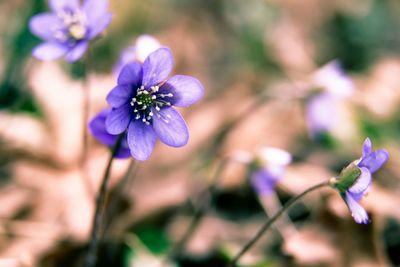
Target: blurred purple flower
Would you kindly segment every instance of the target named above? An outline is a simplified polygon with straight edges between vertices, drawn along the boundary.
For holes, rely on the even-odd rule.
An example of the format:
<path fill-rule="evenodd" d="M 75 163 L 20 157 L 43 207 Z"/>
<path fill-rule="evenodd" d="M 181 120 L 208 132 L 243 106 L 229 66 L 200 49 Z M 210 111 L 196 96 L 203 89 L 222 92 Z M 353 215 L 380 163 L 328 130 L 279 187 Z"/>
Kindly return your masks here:
<path fill-rule="evenodd" d="M 150 35 L 145 34 L 139 36 L 136 41 L 134 45 L 123 50 L 120 56 L 118 61 L 113 68 L 114 73 L 118 73 L 122 70 L 123 66 L 132 61 L 138 61 L 142 63 L 144 62 L 148 55 L 156 50 L 161 47 L 160 43 L 157 39 Z"/>
<path fill-rule="evenodd" d="M 119 135 L 113 135 L 109 134 L 106 130 L 105 122 L 107 117 L 111 110 L 109 109 L 104 109 L 97 114 L 89 123 L 89 128 L 93 136 L 101 143 L 110 147 L 113 147 L 116 143 Z M 117 158 L 127 158 L 131 156 L 130 153 L 126 138 L 123 138 L 121 145 L 115 156 Z"/>
<path fill-rule="evenodd" d="M 111 105 L 112 109 L 106 120 L 106 128 L 108 133 L 115 135 L 123 133 L 127 130 L 127 139 L 131 154 L 135 158 L 139 160 L 144 160 L 148 159 L 152 152 L 157 138 L 167 145 L 174 147 L 180 147 L 185 145 L 188 141 L 189 135 L 187 127 L 185 122 L 179 113 L 171 106 L 187 107 L 193 104 L 202 98 L 204 90 L 200 82 L 193 77 L 181 75 L 176 75 L 166 80 L 172 69 L 173 65 L 173 58 L 170 49 L 166 48 L 160 48 L 149 55 L 142 65 L 136 60 L 125 65 L 118 77 L 117 86 L 111 90 L 107 97 L 107 102 Z"/>
<path fill-rule="evenodd" d="M 61 57 L 65 55 L 65 59 L 69 62 L 73 62 L 81 58 L 85 51 L 87 50 L 89 41 L 98 35 L 108 26 L 111 21 L 111 13 L 108 12 L 108 0 L 84 0 L 82 7 L 79 0 L 49 0 L 51 12 L 42 13 L 34 16 L 30 19 L 29 28 L 33 34 L 44 40 L 44 42 L 33 49 L 33 56 L 42 60 L 53 60 Z"/>
<path fill-rule="evenodd" d="M 308 99 L 306 107 L 306 117 L 310 135 L 314 138 L 319 134 L 331 131 L 334 126 L 338 124 L 338 104 L 345 98 L 351 95 L 354 90 L 354 86 L 350 78 L 345 74 L 338 61 L 332 61 L 317 71 L 312 78 L 312 86 L 320 90 L 318 93 L 313 95 Z"/>
<path fill-rule="evenodd" d="M 291 161 L 291 155 L 287 152 L 281 149 L 268 147 L 260 149 L 255 160 L 254 164 L 256 167 L 254 171 L 250 175 L 250 182 L 256 192 L 261 196 L 265 196 L 271 194 L 275 189 L 276 184 L 283 176 L 286 167 Z"/>
<path fill-rule="evenodd" d="M 379 149 L 375 151 L 372 151 L 372 145 L 371 140 L 367 137 L 363 145 L 362 157 L 355 162 L 355 168 L 359 169 L 359 173 L 354 182 L 350 176 L 348 181 L 342 181 L 339 179 L 336 186 L 341 192 L 341 196 L 345 201 L 354 219 L 358 223 L 368 224 L 369 220 L 368 215 L 364 208 L 358 202 L 370 191 L 372 182 L 372 174 L 382 167 L 383 164 L 389 159 L 389 155 L 387 151 L 383 149 Z"/>

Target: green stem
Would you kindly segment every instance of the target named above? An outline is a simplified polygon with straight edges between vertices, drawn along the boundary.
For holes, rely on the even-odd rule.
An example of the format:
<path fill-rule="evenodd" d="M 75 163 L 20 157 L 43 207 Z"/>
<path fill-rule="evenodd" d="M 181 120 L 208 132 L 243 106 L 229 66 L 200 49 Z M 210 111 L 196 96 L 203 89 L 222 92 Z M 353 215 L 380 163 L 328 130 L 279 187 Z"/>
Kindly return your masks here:
<path fill-rule="evenodd" d="M 266 221 L 266 222 L 255 235 L 253 238 L 248 241 L 245 245 L 236 255 L 226 266 L 227 267 L 232 267 L 236 266 L 237 261 L 251 248 L 272 225 L 289 207 L 305 195 L 313 191 L 326 186 L 330 185 L 328 180 L 323 182 L 309 188 L 298 195 L 294 197 L 287 202 L 285 204 L 273 217 Z"/>
<path fill-rule="evenodd" d="M 115 156 L 121 145 L 122 140 L 125 135 L 121 134 L 112 150 L 110 157 L 108 161 L 99 191 L 96 200 L 96 207 L 94 215 L 92 224 L 92 228 L 89 246 L 88 252 L 84 261 L 83 267 L 91 267 L 95 266 L 97 258 L 97 252 L 100 239 L 99 235 L 102 222 L 103 218 L 107 189 L 111 170 L 112 163 Z"/>

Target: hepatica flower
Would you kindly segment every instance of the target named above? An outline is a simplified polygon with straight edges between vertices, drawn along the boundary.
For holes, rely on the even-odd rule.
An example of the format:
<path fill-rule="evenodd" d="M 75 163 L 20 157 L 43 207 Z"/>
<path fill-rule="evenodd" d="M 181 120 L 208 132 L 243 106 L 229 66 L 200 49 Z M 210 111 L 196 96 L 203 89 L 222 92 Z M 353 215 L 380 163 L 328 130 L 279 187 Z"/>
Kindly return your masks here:
<path fill-rule="evenodd" d="M 389 156 L 388 152 L 382 148 L 372 152 L 372 145 L 371 141 L 368 137 L 363 144 L 362 158 L 352 163 L 341 172 L 338 179 L 332 180 L 332 185 L 338 189 L 342 197 L 346 203 L 353 217 L 356 222 L 365 224 L 369 222 L 368 214 L 365 210 L 359 203 L 362 198 L 370 191 L 372 182 L 372 174 L 382 167 L 383 164 L 388 160 Z"/>
<path fill-rule="evenodd" d="M 318 91 L 309 97 L 306 106 L 306 115 L 309 132 L 311 137 L 316 138 L 319 134 L 331 131 L 338 123 L 338 103 L 352 94 L 354 90 L 354 86 L 351 80 L 342 69 L 338 61 L 332 61 L 317 71 L 312 77 L 311 86 L 316 88 Z"/>
<path fill-rule="evenodd" d="M 101 143 L 110 147 L 111 149 L 116 143 L 119 135 L 113 135 L 108 133 L 106 129 L 105 122 L 107 117 L 111 110 L 109 109 L 104 109 L 97 114 L 89 123 L 89 128 L 94 137 Z M 129 148 L 127 142 L 126 138 L 127 137 L 123 138 L 120 146 L 115 156 L 117 158 L 127 158 L 131 156 Z"/>
<path fill-rule="evenodd" d="M 250 182 L 255 191 L 261 196 L 265 196 L 270 194 L 274 192 L 276 184 L 283 176 L 286 167 L 291 161 L 291 155 L 287 152 L 281 149 L 268 147 L 260 149 L 255 160 L 252 165 L 252 169 L 250 176 Z"/>
<path fill-rule="evenodd" d="M 107 102 L 111 105 L 112 109 L 106 119 L 106 126 L 107 132 L 113 135 L 121 134 L 126 132 L 128 145 L 132 156 L 139 160 L 144 160 L 148 159 L 152 152 L 157 138 L 167 145 L 174 147 L 179 147 L 183 146 L 188 142 L 189 134 L 186 124 L 179 112 L 174 109 L 174 106 L 181 107 L 187 107 L 193 104 L 202 98 L 204 90 L 200 82 L 196 79 L 192 77 L 183 75 L 175 75 L 168 79 L 167 78 L 171 71 L 173 66 L 173 58 L 170 49 L 166 48 L 160 48 L 149 55 L 146 59 L 143 64 L 137 61 L 131 62 L 124 66 L 119 75 L 117 82 L 117 86 L 111 90 L 107 97 Z"/>
<path fill-rule="evenodd" d="M 33 49 L 33 56 L 42 60 L 53 60 L 64 56 L 68 62 L 72 62 L 78 60 L 88 48 L 89 41 L 97 36 L 108 26 L 111 21 L 111 15 L 108 11 L 108 0 L 84 0 L 82 7 L 79 0 L 49 0 L 51 12 L 42 13 L 34 16 L 30 19 L 29 26 L 32 33 L 45 41 Z"/>

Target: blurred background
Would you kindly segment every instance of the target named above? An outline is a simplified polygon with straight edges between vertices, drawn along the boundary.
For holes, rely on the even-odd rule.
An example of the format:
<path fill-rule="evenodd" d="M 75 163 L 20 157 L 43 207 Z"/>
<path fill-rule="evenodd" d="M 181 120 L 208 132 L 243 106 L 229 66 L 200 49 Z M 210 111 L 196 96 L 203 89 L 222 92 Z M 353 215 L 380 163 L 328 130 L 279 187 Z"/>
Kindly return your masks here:
<path fill-rule="evenodd" d="M 117 160 L 113 166 L 106 224 L 98 266 L 158 266 L 182 236 L 223 158 L 229 157 L 234 159 L 223 166 L 211 204 L 191 239 L 177 257 L 164 261 L 163 266 L 223 266 L 254 234 L 270 214 L 249 184 L 247 167 L 237 156 L 239 151 L 253 154 L 262 146 L 278 147 L 290 152 L 293 158 L 277 188 L 275 208 L 308 187 L 338 174 L 343 167 L 360 157 L 364 138 L 371 137 L 375 148 L 386 148 L 391 157 L 383 169 L 375 174 L 372 191 L 362 202 L 372 219 L 369 225 L 356 225 L 339 194 L 332 189 L 324 189 L 309 195 L 290 209 L 284 225 L 293 231 L 284 231 L 278 226 L 268 232 L 242 259 L 241 266 L 400 266 L 400 141 L 400 116 L 400 2 L 396 0 L 200 0 L 150 0 L 146 1 L 115 0 L 109 2 L 113 20 L 105 34 L 91 46 L 92 69 L 88 70 L 91 95 L 91 117 L 107 105 L 105 97 L 117 80 L 112 70 L 122 50 L 133 45 L 140 34 L 150 34 L 173 51 L 175 62 L 174 73 L 192 75 L 201 81 L 206 91 L 205 98 L 191 108 L 181 110 L 191 132 L 188 146 L 176 149 L 158 143 L 150 160 L 132 164 L 133 159 Z M 82 148 L 82 92 L 85 63 L 41 62 L 31 57 L 31 49 L 41 41 L 30 33 L 27 24 L 31 16 L 47 10 L 47 1 L 1 0 L 0 8 L 0 266 L 78 266 L 86 248 L 94 209 L 93 201 L 109 155 L 108 149 L 91 137 L 88 162 L 91 183 L 83 182 L 80 160 Z M 342 86 L 335 73 L 324 71 L 324 83 L 318 83 L 315 78 L 324 66 L 333 60 L 341 66 L 340 76 L 352 88 L 345 97 L 336 97 L 328 110 L 317 108 L 328 125 L 321 131 L 313 132 L 309 114 L 311 99 L 322 91 Z"/>

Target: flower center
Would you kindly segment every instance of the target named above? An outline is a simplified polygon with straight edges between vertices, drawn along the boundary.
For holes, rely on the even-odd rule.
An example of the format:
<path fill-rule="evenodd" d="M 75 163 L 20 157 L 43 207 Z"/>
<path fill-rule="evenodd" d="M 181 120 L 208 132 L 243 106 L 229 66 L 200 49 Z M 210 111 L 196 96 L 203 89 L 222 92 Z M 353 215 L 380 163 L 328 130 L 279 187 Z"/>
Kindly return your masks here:
<path fill-rule="evenodd" d="M 62 42 L 67 42 L 72 45 L 86 37 L 87 33 L 86 21 L 86 17 L 84 13 L 80 10 L 72 10 L 67 8 L 57 14 L 63 25 L 57 26 L 54 29 L 54 35 L 56 39 Z"/>
<path fill-rule="evenodd" d="M 81 40 L 85 37 L 86 33 L 86 28 L 81 24 L 72 24 L 69 28 L 69 34 L 73 39 L 77 40 Z"/>
<path fill-rule="evenodd" d="M 144 88 L 144 86 L 142 86 L 136 90 L 136 94 L 131 100 L 130 104 L 133 108 L 133 112 L 135 115 L 135 120 L 140 120 L 146 124 L 146 125 L 150 125 L 152 121 L 153 116 L 155 115 L 159 118 L 163 119 L 167 124 L 169 121 L 169 116 L 163 116 L 160 112 L 161 108 L 167 106 L 171 106 L 171 101 L 167 98 L 173 98 L 173 93 L 164 94 L 159 92 L 159 86 L 152 86 L 149 90 Z"/>

